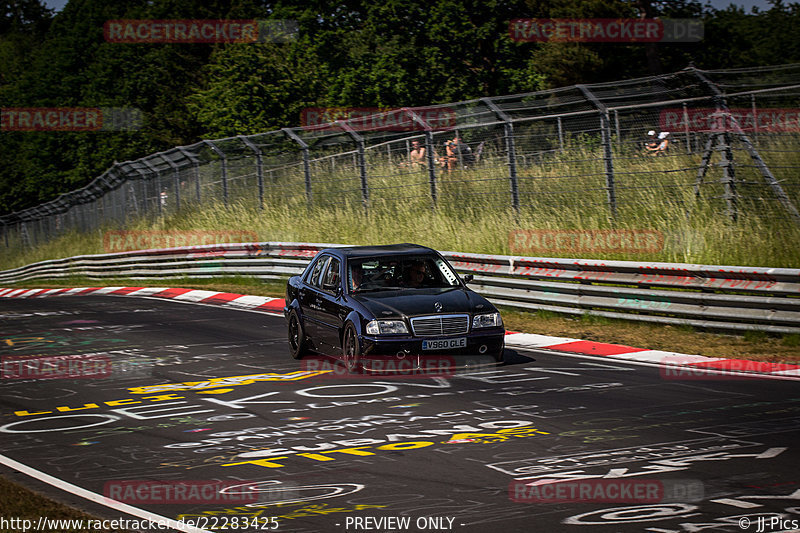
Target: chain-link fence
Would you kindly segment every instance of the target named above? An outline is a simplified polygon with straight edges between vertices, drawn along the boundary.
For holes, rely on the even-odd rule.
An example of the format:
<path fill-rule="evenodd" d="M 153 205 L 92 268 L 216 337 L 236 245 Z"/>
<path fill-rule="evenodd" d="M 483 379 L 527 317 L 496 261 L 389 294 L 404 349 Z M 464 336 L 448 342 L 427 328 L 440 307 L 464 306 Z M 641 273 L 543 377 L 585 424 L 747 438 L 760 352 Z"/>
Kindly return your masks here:
<path fill-rule="evenodd" d="M 698 210 L 710 210 L 720 218 L 773 217 L 800 224 L 797 206 L 800 201 L 800 63 L 778 67 L 709 71 L 692 68 L 666 75 L 417 108 L 406 108 L 322 124 L 313 124 L 255 135 L 204 141 L 116 164 L 87 186 L 39 206 L 0 217 L 4 246 L 36 245 L 67 231 L 121 226 L 143 217 L 157 217 L 213 203 L 238 208 L 266 208 L 277 205 L 302 208 L 347 207 L 361 209 L 431 208 L 442 210 L 491 209 L 563 216 L 565 212 L 617 220 L 621 218 L 687 216 Z"/>

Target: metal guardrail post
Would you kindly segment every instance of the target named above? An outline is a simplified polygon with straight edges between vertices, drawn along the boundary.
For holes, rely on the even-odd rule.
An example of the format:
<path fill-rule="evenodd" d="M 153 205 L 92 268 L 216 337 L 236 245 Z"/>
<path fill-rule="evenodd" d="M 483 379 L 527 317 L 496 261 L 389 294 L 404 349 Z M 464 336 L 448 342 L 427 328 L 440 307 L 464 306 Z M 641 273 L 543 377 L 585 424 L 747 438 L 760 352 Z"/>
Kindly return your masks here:
<path fill-rule="evenodd" d="M 603 146 L 606 180 L 607 199 L 612 218 L 616 218 L 617 212 L 617 207 L 614 171 L 611 142 L 610 137 L 610 123 L 608 109 L 585 85 L 580 84 L 575 86 L 582 92 L 584 96 L 600 112 L 601 142 Z"/>
<path fill-rule="evenodd" d="M 228 207 L 228 194 L 227 157 L 225 153 L 215 145 L 212 141 L 204 140 L 202 142 L 211 148 L 213 152 L 221 158 L 221 176 L 223 192 L 223 201 L 225 206 Z"/>
<path fill-rule="evenodd" d="M 486 104 L 497 117 L 504 122 L 504 134 L 506 143 L 507 159 L 507 163 L 509 170 L 510 189 L 512 202 L 512 206 L 515 211 L 519 212 L 520 206 L 518 180 L 516 162 L 516 155 L 514 138 L 513 119 L 500 108 L 489 98 L 481 98 L 481 101 Z"/>
<path fill-rule="evenodd" d="M 311 206 L 312 198 L 312 187 L 310 167 L 309 146 L 290 128 L 283 128 L 282 130 L 288 137 L 294 141 L 301 147 L 302 153 L 304 172 L 305 191 L 306 195 L 307 204 Z"/>
<path fill-rule="evenodd" d="M 245 136 L 239 135 L 238 138 L 249 148 L 256 154 L 256 169 L 258 193 L 258 197 L 259 209 L 264 210 L 264 188 L 263 165 L 262 153 L 259 147 L 257 146 Z"/>
<path fill-rule="evenodd" d="M 425 132 L 426 156 L 430 191 L 432 202 L 432 209 L 436 208 L 438 198 L 434 154 L 434 145 L 432 127 L 415 112 L 411 108 L 402 108 L 404 113 L 410 117 L 413 121 L 421 126 Z M 410 152 L 407 146 L 407 151 Z"/>
<path fill-rule="evenodd" d="M 365 143 L 364 138 L 360 135 L 348 124 L 344 121 L 338 119 L 335 123 L 344 129 L 353 139 L 357 147 L 358 164 L 360 168 L 360 175 L 362 198 L 364 209 L 367 210 L 369 203 L 369 191 L 367 182 L 367 178 L 365 156 Z"/>

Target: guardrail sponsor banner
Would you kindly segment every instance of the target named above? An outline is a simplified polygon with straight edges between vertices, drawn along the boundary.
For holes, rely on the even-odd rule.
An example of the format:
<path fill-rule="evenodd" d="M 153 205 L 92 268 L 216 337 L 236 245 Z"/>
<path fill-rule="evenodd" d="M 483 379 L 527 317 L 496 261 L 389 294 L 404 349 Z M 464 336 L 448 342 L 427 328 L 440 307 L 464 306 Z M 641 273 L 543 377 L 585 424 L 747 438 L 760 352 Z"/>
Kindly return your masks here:
<path fill-rule="evenodd" d="M 583 42 L 604 43 L 695 42 L 702 41 L 704 34 L 703 21 L 696 19 L 646 19 L 634 18 L 624 19 L 590 18 L 583 19 L 579 18 L 532 18 L 528 19 L 514 19 L 509 22 L 509 37 L 516 42 Z"/>

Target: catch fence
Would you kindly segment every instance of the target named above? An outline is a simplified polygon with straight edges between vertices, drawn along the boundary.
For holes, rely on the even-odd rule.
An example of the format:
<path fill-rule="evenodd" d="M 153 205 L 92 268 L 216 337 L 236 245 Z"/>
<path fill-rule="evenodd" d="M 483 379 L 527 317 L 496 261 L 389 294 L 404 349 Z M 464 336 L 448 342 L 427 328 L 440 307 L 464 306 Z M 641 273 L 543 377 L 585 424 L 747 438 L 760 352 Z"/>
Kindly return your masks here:
<path fill-rule="evenodd" d="M 300 208 L 350 207 L 357 209 L 412 208 L 513 210 L 521 214 L 599 213 L 609 220 L 633 220 L 665 214 L 690 217 L 695 210 L 711 210 L 724 220 L 761 216 L 800 225 L 800 182 L 800 64 L 748 69 L 704 71 L 693 68 L 665 75 L 416 108 L 406 108 L 258 134 L 203 141 L 116 164 L 85 187 L 38 206 L 0 217 L 1 247 L 38 245 L 71 230 L 123 227 L 136 218 L 159 217 L 212 204 L 238 208 L 268 209 L 276 205 Z M 669 149 L 656 156 L 645 150 L 648 130 L 668 133 Z M 446 146 L 458 136 L 464 149 Z M 415 142 L 426 149 L 416 161 Z"/>

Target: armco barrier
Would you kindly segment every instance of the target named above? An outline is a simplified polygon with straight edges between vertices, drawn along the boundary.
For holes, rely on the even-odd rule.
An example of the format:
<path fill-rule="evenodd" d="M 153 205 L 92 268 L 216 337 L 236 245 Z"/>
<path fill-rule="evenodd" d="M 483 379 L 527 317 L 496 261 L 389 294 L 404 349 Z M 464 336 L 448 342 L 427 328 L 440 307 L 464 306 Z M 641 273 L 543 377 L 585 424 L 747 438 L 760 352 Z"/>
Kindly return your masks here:
<path fill-rule="evenodd" d="M 600 316 L 669 324 L 737 330 L 752 330 L 782 333 L 800 333 L 800 270 L 794 269 L 702 265 L 502 256 L 445 252 L 444 256 L 462 273 L 472 273 L 475 277 L 471 287 L 497 304 L 516 308 L 574 314 L 589 313 Z M 276 279 L 299 273 L 319 249 L 344 245 L 309 243 L 264 242 L 260 243 L 222 244 L 80 256 L 40 262 L 0 273 L 0 285 L 39 279 L 65 278 L 79 276 L 91 279 L 171 279 L 184 277 L 207 278 L 242 275 L 266 279 Z"/>

